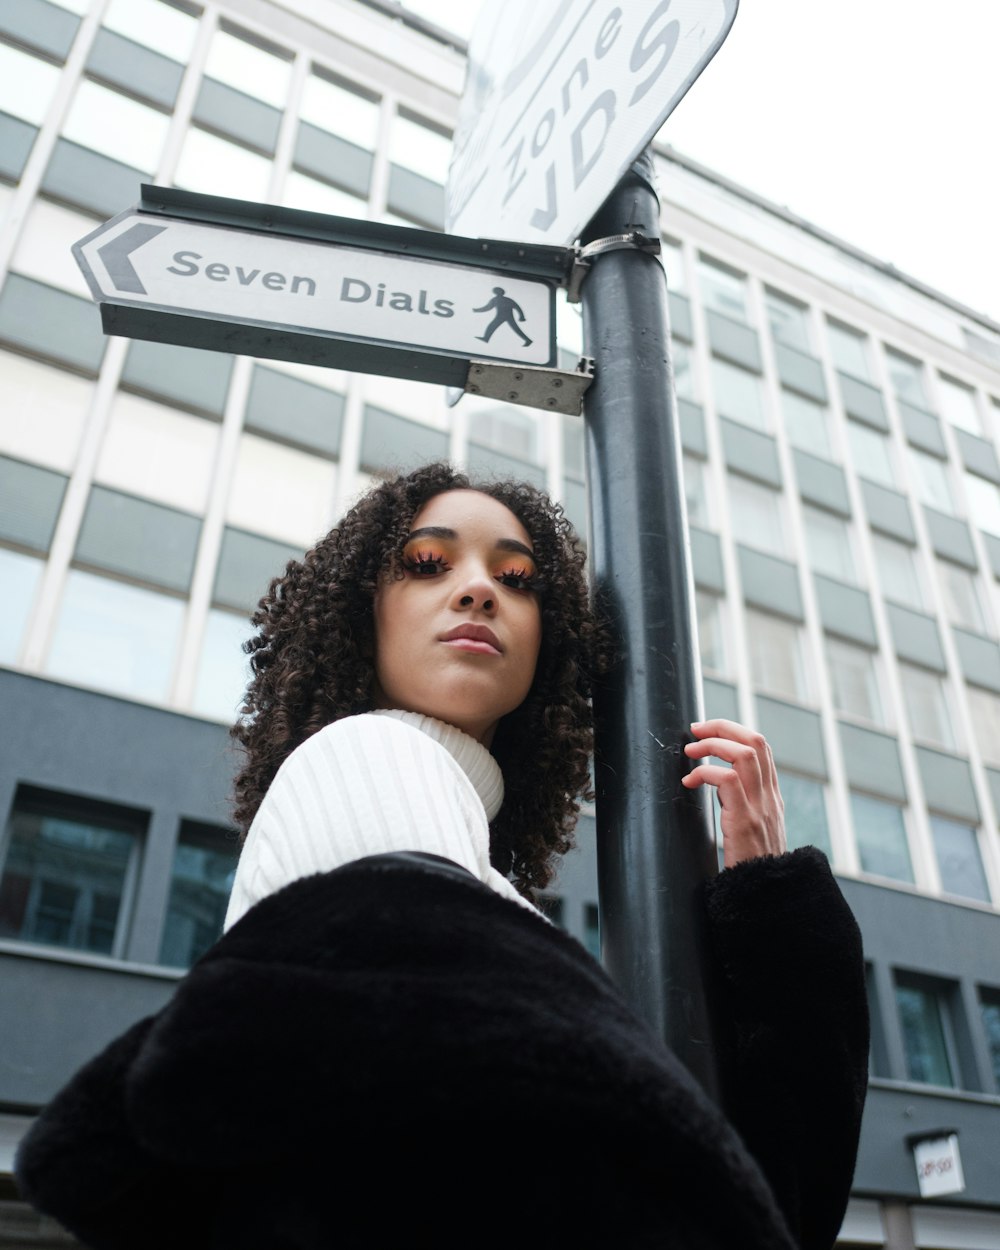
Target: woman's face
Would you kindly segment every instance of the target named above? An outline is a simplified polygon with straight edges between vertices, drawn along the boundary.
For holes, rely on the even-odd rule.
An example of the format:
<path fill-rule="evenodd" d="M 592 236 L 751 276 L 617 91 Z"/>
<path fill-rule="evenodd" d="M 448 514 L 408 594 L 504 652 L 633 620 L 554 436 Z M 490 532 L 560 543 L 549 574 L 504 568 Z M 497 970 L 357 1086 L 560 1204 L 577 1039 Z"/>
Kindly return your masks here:
<path fill-rule="evenodd" d="M 450 723 L 489 746 L 498 720 L 522 704 L 533 681 L 541 640 L 541 617 L 538 593 L 530 587 L 537 574 L 531 537 L 513 513 L 497 500 L 475 490 L 454 490 L 432 497 L 415 516 L 403 554 L 403 578 L 382 582 L 374 601 L 376 706 L 419 712 Z"/>

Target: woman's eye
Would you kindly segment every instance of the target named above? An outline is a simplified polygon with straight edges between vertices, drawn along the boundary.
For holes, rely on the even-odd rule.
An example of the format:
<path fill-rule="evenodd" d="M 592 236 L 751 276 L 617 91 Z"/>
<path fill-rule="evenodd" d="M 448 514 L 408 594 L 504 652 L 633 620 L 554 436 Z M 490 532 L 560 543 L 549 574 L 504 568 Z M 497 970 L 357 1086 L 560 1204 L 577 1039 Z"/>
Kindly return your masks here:
<path fill-rule="evenodd" d="M 419 577 L 431 577 L 447 570 L 449 566 L 443 556 L 437 555 L 430 552 L 419 552 L 404 557 L 404 567 L 409 571 Z"/>
<path fill-rule="evenodd" d="M 496 579 L 509 588 L 526 590 L 532 588 L 534 574 L 526 569 L 511 569 L 500 573 Z"/>

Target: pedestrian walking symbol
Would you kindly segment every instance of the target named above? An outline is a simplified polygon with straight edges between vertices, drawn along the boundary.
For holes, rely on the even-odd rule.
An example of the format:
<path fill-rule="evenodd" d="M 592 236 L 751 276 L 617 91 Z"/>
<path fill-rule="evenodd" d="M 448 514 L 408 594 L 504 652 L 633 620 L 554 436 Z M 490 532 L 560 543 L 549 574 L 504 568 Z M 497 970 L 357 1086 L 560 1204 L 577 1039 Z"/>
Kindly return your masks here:
<path fill-rule="evenodd" d="M 472 311 L 479 313 L 493 310 L 496 314 L 482 336 L 477 336 L 479 340 L 488 343 L 497 329 L 507 324 L 519 337 L 525 346 L 530 346 L 532 342 L 517 323 L 515 317 L 523 323 L 525 315 L 515 300 L 507 296 L 504 288 L 498 286 L 493 288 L 493 298 L 483 306 Z"/>

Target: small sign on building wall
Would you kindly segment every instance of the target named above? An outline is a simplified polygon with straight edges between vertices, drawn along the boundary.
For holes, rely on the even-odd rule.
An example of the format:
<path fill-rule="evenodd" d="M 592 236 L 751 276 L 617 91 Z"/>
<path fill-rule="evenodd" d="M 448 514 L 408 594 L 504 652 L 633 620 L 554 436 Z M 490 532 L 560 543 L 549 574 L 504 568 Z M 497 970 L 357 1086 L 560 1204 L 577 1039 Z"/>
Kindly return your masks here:
<path fill-rule="evenodd" d="M 945 1131 L 931 1136 L 910 1139 L 916 1168 L 920 1197 L 930 1198 L 959 1193 L 965 1189 L 965 1185 L 960 1156 L 957 1133 Z"/>

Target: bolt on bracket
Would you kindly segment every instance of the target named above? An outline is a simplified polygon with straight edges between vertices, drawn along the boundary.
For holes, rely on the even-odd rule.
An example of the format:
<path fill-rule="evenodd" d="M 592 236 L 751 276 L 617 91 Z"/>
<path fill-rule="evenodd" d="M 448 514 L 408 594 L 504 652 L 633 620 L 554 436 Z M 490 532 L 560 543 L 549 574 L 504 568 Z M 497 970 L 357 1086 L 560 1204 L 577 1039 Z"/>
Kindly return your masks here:
<path fill-rule="evenodd" d="M 474 360 L 470 361 L 464 392 L 500 400 L 510 403 L 574 415 L 582 414 L 583 397 L 594 378 L 594 359 L 581 356 L 575 371 L 529 366 L 499 364 L 494 362 Z"/>

